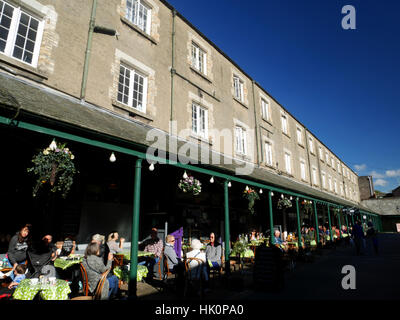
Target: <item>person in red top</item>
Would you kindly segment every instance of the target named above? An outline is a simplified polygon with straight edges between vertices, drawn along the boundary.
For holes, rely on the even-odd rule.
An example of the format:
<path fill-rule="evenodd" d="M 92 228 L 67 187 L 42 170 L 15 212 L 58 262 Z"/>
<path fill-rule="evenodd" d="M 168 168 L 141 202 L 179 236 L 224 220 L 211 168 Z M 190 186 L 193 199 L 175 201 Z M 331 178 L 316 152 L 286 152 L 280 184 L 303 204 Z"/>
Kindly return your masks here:
<path fill-rule="evenodd" d="M 143 265 L 146 265 L 149 271 L 150 279 L 153 275 L 153 269 L 154 265 L 158 263 L 161 258 L 163 250 L 163 242 L 162 240 L 158 238 L 158 231 L 155 227 L 151 229 L 150 239 L 145 240 L 144 242 L 139 245 L 139 249 L 144 251 L 149 252 L 154 254 L 154 258 L 150 257 L 146 257 L 145 260 L 137 264 Z"/>

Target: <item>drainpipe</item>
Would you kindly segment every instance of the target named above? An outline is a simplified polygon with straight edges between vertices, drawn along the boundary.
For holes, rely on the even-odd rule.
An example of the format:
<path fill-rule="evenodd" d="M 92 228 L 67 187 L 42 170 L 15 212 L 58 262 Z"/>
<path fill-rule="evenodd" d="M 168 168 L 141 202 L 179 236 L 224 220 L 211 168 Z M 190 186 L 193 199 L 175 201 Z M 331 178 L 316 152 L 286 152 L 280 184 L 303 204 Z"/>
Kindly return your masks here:
<path fill-rule="evenodd" d="M 129 297 L 136 297 L 137 283 L 137 273 L 138 251 L 138 240 L 139 226 L 140 204 L 141 182 L 141 178 L 142 158 L 137 158 L 135 166 L 134 191 L 133 214 L 132 222 L 131 247 L 131 253 L 130 272 L 129 277 L 130 279 L 128 287 Z"/>
<path fill-rule="evenodd" d="M 174 90 L 174 76 L 176 71 L 175 69 L 175 65 L 174 61 L 175 57 L 174 53 L 175 49 L 175 23 L 176 11 L 174 8 L 172 11 L 172 53 L 171 72 L 171 96 L 170 115 L 170 131 L 172 135 L 172 122 L 174 118 L 173 116 Z"/>
<path fill-rule="evenodd" d="M 255 127 L 255 138 L 257 157 L 257 165 L 260 166 L 259 145 L 258 142 L 258 131 L 259 127 L 257 119 L 257 113 L 255 95 L 255 90 L 254 85 L 255 87 L 255 82 L 256 81 L 252 80 L 253 102 L 254 104 L 254 109 Z"/>
<path fill-rule="evenodd" d="M 88 35 L 87 44 L 86 48 L 84 65 L 83 72 L 81 87 L 81 91 L 80 98 L 83 102 L 85 100 L 86 88 L 87 79 L 88 75 L 88 71 L 90 55 L 92 44 L 92 39 L 95 26 L 95 20 L 97 4 L 97 0 L 93 0 L 92 5 L 91 17 L 90 19 Z"/>

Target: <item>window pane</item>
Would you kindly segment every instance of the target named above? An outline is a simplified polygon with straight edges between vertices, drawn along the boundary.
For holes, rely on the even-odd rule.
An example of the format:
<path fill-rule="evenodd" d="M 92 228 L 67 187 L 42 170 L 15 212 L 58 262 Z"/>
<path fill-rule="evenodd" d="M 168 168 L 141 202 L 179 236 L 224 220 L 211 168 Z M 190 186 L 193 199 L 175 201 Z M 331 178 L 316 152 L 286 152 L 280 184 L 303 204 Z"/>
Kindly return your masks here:
<path fill-rule="evenodd" d="M 25 44 L 25 38 L 19 35 L 18 35 L 16 39 L 15 45 L 21 48 L 23 48 Z"/>
<path fill-rule="evenodd" d="M 18 58 L 16 59 L 20 59 L 22 58 L 22 54 L 23 52 L 21 48 L 15 47 L 13 53 L 13 57 Z"/>
<path fill-rule="evenodd" d="M 36 40 L 36 36 L 37 32 L 35 30 L 31 29 L 29 29 L 28 34 L 28 39 L 32 40 L 30 41 L 34 41 Z"/>
<path fill-rule="evenodd" d="M 31 63 L 32 61 L 32 55 L 33 57 L 32 53 L 31 53 L 27 51 L 24 52 L 23 61 L 27 63 Z"/>

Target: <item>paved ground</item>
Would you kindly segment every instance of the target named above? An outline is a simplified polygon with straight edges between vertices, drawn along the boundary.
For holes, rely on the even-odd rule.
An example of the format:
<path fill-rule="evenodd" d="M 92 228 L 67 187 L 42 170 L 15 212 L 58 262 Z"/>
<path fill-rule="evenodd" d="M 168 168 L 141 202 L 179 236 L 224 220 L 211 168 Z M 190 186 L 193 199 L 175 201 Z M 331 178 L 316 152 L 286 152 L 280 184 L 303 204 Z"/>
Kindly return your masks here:
<path fill-rule="evenodd" d="M 371 245 L 368 244 L 363 256 L 355 256 L 355 251 L 353 247 L 339 247 L 335 250 L 322 250 L 322 255 L 317 255 L 313 263 L 298 263 L 293 271 L 287 271 L 285 277 L 285 286 L 283 290 L 275 293 L 254 291 L 251 266 L 241 276 L 244 280 L 244 288 L 235 290 L 229 288 L 230 284 L 223 280 L 216 279 L 212 290 L 204 300 L 222 299 L 235 300 L 312 300 L 361 300 L 400 300 L 400 234 L 380 234 L 378 238 L 380 251 L 378 256 L 374 254 Z M 174 300 L 179 299 L 173 292 L 166 290 L 158 290 L 154 287 L 141 282 L 138 286 L 139 300 Z M 345 275 L 341 273 L 342 267 L 346 265 L 351 265 L 355 267 L 356 273 L 356 290 L 344 290 L 341 285 L 342 280 Z"/>

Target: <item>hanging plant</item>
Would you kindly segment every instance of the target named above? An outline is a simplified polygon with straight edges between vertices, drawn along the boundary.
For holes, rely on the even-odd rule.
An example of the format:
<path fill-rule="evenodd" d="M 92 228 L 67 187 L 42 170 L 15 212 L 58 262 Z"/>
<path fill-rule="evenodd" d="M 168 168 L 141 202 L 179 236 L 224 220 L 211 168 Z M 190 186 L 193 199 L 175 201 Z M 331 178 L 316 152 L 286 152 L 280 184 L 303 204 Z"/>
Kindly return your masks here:
<path fill-rule="evenodd" d="M 248 201 L 248 208 L 251 214 L 254 214 L 254 204 L 255 200 L 259 200 L 260 198 L 258 194 L 255 190 L 250 188 L 245 188 L 248 190 L 244 190 L 243 195 L 243 197 L 247 199 Z"/>
<path fill-rule="evenodd" d="M 54 139 L 49 147 L 40 152 L 32 158 L 34 165 L 33 167 L 27 169 L 28 172 L 33 172 L 37 178 L 36 183 L 33 189 L 33 196 L 35 198 L 40 188 L 46 184 L 50 184 L 50 192 L 60 192 L 62 197 L 65 199 L 73 183 L 73 178 L 76 172 L 76 170 L 73 162 L 74 156 L 68 148 L 64 148 L 66 144 L 57 144 Z"/>
<path fill-rule="evenodd" d="M 180 181 L 178 184 L 178 186 L 183 192 L 188 193 L 193 193 L 193 195 L 197 195 L 201 193 L 201 185 L 200 181 L 196 179 L 192 176 L 188 176 L 185 178 L 180 180 Z"/>
<path fill-rule="evenodd" d="M 285 197 L 278 199 L 277 208 L 280 209 L 284 209 L 292 207 L 292 203 L 290 199 L 286 197 Z"/>
<path fill-rule="evenodd" d="M 312 208 L 312 201 L 307 200 L 303 200 L 302 203 L 304 211 L 308 214 L 309 214 Z"/>

